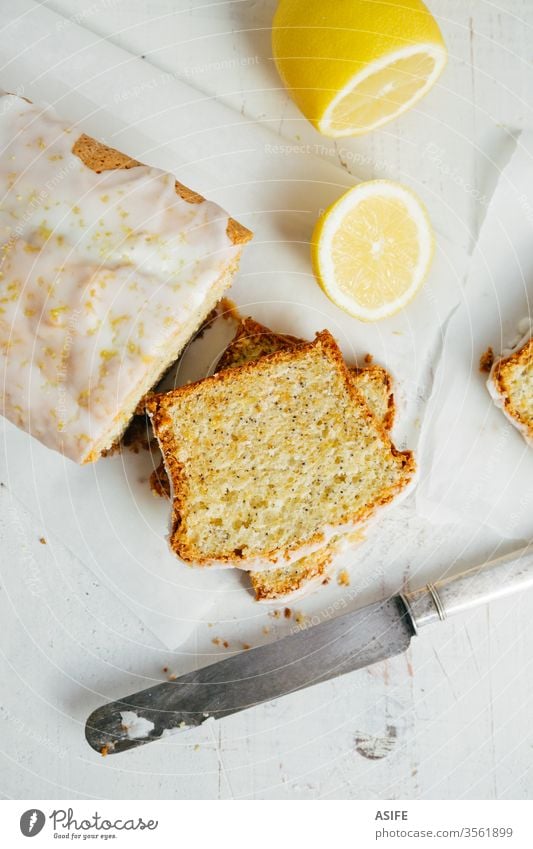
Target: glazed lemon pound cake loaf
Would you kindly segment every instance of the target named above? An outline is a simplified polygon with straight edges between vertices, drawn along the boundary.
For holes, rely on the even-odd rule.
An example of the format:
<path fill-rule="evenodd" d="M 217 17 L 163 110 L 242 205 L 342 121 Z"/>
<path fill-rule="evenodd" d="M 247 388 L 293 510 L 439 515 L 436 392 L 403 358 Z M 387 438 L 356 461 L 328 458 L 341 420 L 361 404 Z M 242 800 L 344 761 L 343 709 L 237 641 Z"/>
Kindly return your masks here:
<path fill-rule="evenodd" d="M 176 182 L 171 175 L 139 163 L 67 126 L 51 109 L 44 110 L 20 98 L 4 94 L 0 110 L 0 188 L 2 196 L 0 211 L 0 346 L 1 412 L 13 423 L 79 464 L 94 461 L 120 437 L 140 400 L 176 358 L 231 283 L 243 245 L 252 235 L 217 206 Z"/>
<path fill-rule="evenodd" d="M 378 423 L 354 387 L 336 342 L 325 330 L 313 342 L 269 355 L 168 393 L 151 397 L 146 404 L 163 454 L 172 494 L 171 547 L 184 561 L 201 565 L 237 566 L 251 571 L 284 566 L 323 547 L 333 536 L 353 530 L 381 506 L 391 501 L 411 480 L 414 470 L 413 455 L 396 451 L 382 425 Z"/>
<path fill-rule="evenodd" d="M 487 385 L 490 393 L 497 406 L 501 409 L 512 424 L 517 428 L 528 443 L 533 445 L 533 337 L 529 333 L 509 355 L 501 357 L 492 366 Z"/>

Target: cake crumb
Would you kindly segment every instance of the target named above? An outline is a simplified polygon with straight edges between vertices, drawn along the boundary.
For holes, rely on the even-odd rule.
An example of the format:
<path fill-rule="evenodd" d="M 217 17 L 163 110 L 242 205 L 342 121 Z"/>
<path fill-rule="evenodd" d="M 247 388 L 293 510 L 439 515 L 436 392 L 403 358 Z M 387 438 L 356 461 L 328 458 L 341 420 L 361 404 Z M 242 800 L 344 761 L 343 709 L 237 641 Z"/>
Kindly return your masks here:
<path fill-rule="evenodd" d="M 283 613 L 284 617 L 288 619 L 291 618 L 292 614 L 292 612 L 290 608 L 286 607 Z"/>
<path fill-rule="evenodd" d="M 166 674 L 169 671 L 167 666 L 165 666 L 162 668 L 162 672 Z"/>
<path fill-rule="evenodd" d="M 251 645 L 247 643 L 242 643 L 242 648 L 245 652 L 246 651 L 251 649 Z"/>
<path fill-rule="evenodd" d="M 489 346 L 485 352 L 481 356 L 479 362 L 479 368 L 480 372 L 485 373 L 490 373 L 491 369 L 494 362 L 494 353 L 493 348 Z"/>
<path fill-rule="evenodd" d="M 168 673 L 167 680 L 169 681 L 173 681 L 177 680 L 177 676 L 178 677 L 176 673 L 170 673 L 169 675 Z"/>
<path fill-rule="evenodd" d="M 227 297 L 223 297 L 217 304 L 217 312 L 224 318 L 229 318 L 238 322 L 242 321 L 242 317 L 237 306 L 234 301 Z"/>
<path fill-rule="evenodd" d="M 269 626 L 265 626 L 262 628 L 262 632 L 265 636 L 266 635 L 270 634 L 270 628 Z"/>
<path fill-rule="evenodd" d="M 269 615 L 273 618 L 278 619 L 281 617 L 281 613 L 280 610 L 274 610 L 269 613 Z"/>
<path fill-rule="evenodd" d="M 228 641 L 226 640 L 224 640 L 222 644 L 224 648 L 228 649 L 230 645 Z"/>
<path fill-rule="evenodd" d="M 373 356 L 369 353 L 367 353 L 364 358 L 364 360 L 365 364 L 370 365 L 373 361 Z"/>
<path fill-rule="evenodd" d="M 211 641 L 213 645 L 219 646 L 221 643 L 221 641 L 219 637 L 213 637 Z"/>
<path fill-rule="evenodd" d="M 331 579 L 329 576 L 325 577 L 321 584 L 325 586 L 328 585 L 330 583 Z"/>
<path fill-rule="evenodd" d="M 100 751 L 101 756 L 103 757 L 107 756 L 109 752 L 109 748 L 108 745 L 104 745 Z"/>
<path fill-rule="evenodd" d="M 41 536 L 39 539 L 40 544 L 45 545 L 47 544 L 47 539 L 46 541 L 45 537 Z"/>
<path fill-rule="evenodd" d="M 306 617 L 305 614 L 300 611 L 297 611 L 295 615 L 295 621 L 297 624 L 301 624 L 305 621 Z"/>
<path fill-rule="evenodd" d="M 341 586 L 350 586 L 350 578 L 348 573 L 345 568 L 338 573 L 337 578 L 337 583 Z"/>

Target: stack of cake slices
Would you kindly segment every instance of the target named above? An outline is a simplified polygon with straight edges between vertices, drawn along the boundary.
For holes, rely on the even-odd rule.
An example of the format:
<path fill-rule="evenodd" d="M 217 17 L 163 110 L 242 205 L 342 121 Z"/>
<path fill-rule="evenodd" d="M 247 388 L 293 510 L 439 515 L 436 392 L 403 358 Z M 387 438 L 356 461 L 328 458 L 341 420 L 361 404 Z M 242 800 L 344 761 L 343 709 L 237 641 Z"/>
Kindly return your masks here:
<path fill-rule="evenodd" d="M 219 362 L 215 374 L 197 382 L 147 398 L 146 407 L 163 455 L 163 464 L 152 474 L 152 490 L 171 499 L 171 518 L 169 540 L 172 551 L 189 565 L 200 567 L 235 567 L 249 572 L 257 601 L 287 600 L 326 580 L 333 557 L 343 543 L 359 540 L 369 519 L 407 490 L 416 470 L 412 452 L 397 450 L 389 437 L 395 409 L 389 373 L 377 365 L 348 369 L 332 335 L 324 330 L 311 342 L 276 334 L 251 319 L 244 319 Z"/>

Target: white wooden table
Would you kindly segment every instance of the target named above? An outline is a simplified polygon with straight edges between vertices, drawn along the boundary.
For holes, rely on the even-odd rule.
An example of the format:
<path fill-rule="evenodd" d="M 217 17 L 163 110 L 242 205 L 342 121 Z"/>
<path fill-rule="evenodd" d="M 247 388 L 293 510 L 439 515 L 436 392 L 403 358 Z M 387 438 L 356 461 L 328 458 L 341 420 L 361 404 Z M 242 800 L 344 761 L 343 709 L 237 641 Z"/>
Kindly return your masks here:
<path fill-rule="evenodd" d="M 0 589 L 0 794 L 7 798 L 405 798 L 530 798 L 533 790 L 531 717 L 533 636 L 531 627 L 532 597 L 512 598 L 427 632 L 406 655 L 357 674 L 115 758 L 99 758 L 84 744 L 83 725 L 89 709 L 111 694 L 125 694 L 163 677 L 161 669 L 177 662 L 57 539 L 38 542 L 44 531 L 13 501 L 4 485 L 0 489 L 1 556 Z M 466 223 L 472 240 L 485 210 L 485 200 L 511 147 L 511 134 L 531 124 L 533 6 L 525 0 L 502 0 L 498 4 L 481 0 L 431 0 L 430 7 L 439 18 L 450 54 L 450 63 L 438 89 L 417 110 L 372 136 L 334 146 L 302 121 L 280 86 L 268 56 L 274 0 L 195 3 L 190 0 L 100 0 L 47 0 L 46 5 L 160 67 L 163 73 L 175 74 L 254 119 L 269 122 L 285 138 L 312 145 L 316 154 L 335 159 L 359 177 L 392 176 L 414 185 L 433 202 L 438 226 L 452 237 L 464 238 Z M 500 540 L 468 527 L 430 527 L 415 516 L 410 502 L 395 512 L 382 538 L 372 540 L 367 554 L 382 570 L 395 540 L 403 538 L 405 567 L 415 564 L 420 581 L 455 558 L 466 566 L 496 550 Z M 182 669 L 207 662 L 191 643 L 178 660 Z M 428 121 L 439 124 L 439 144 L 428 147 L 424 140 Z"/>

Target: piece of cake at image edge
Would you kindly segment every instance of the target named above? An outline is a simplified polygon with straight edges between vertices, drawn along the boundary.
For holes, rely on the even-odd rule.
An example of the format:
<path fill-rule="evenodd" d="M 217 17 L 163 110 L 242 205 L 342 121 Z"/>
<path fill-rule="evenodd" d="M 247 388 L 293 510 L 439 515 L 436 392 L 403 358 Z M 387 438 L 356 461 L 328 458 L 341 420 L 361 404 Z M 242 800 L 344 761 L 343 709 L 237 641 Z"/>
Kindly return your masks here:
<path fill-rule="evenodd" d="M 521 434 L 528 444 L 533 446 L 533 336 L 530 330 L 517 344 L 514 348 L 497 359 L 492 366 L 487 383 L 488 389 L 494 402 L 503 412 L 506 417 Z"/>
<path fill-rule="evenodd" d="M 178 356 L 229 287 L 237 269 L 243 246 L 253 235 L 218 206 L 177 182 L 172 175 L 142 164 L 67 125 L 52 109 L 45 109 L 16 96 L 4 94 L 0 104 L 0 188 L 3 200 L 0 210 L 0 348 L 1 412 L 12 423 L 77 463 L 93 462 L 119 440 L 140 401 Z"/>

